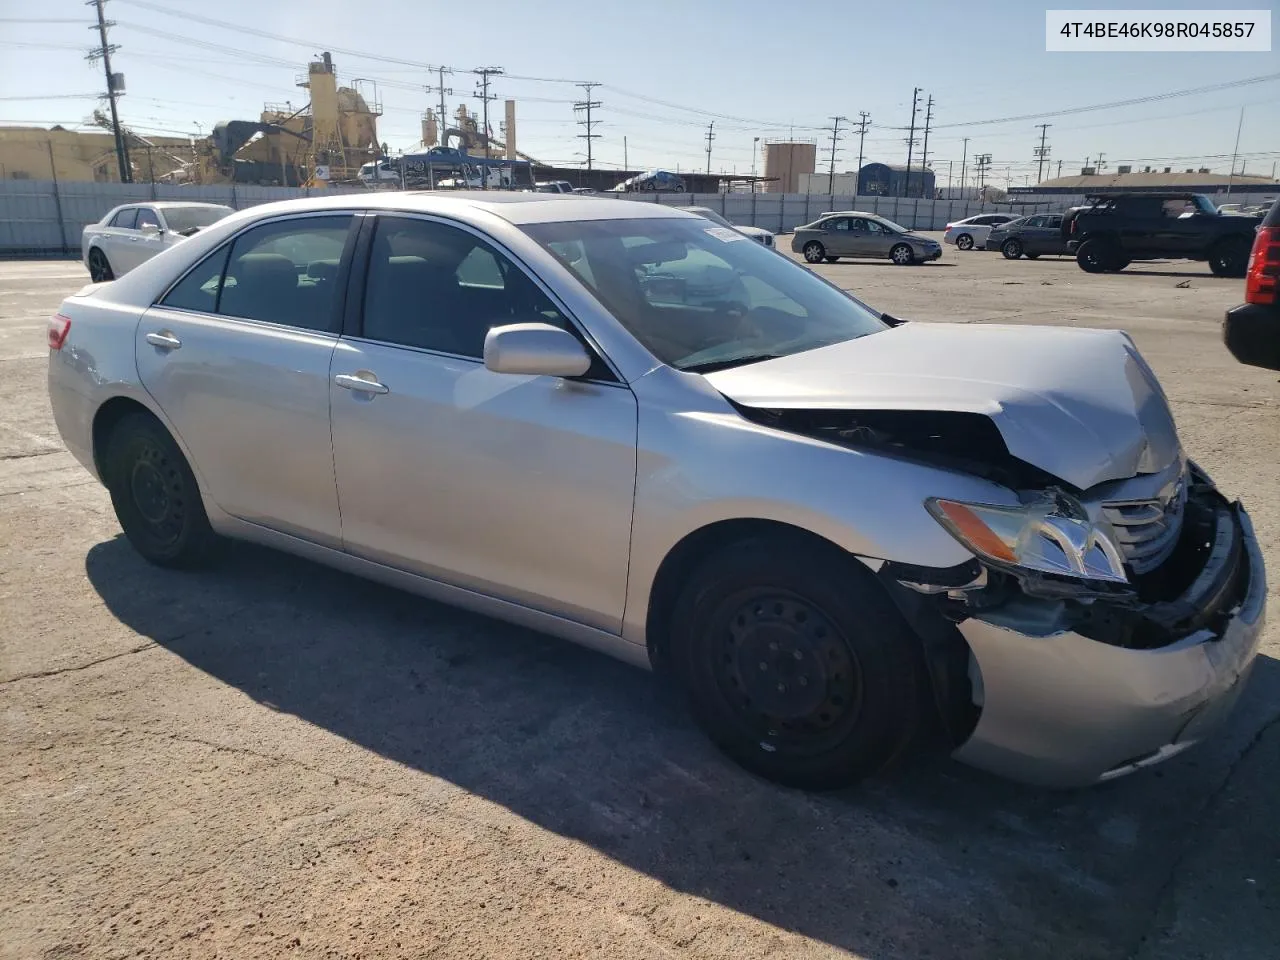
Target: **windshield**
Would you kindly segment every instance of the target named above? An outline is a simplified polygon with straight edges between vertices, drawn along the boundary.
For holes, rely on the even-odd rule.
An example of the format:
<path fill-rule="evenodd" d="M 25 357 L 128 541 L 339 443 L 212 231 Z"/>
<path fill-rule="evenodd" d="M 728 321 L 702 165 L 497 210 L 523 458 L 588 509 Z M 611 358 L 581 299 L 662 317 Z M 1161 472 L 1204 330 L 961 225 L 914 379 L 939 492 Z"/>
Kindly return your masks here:
<path fill-rule="evenodd" d="M 228 207 L 193 207 L 170 207 L 162 209 L 164 219 L 170 231 L 180 234 L 210 225 L 234 212 Z"/>
<path fill-rule="evenodd" d="M 885 226 L 897 233 L 904 234 L 909 232 L 909 229 L 884 217 L 878 217 L 877 219 Z"/>
<path fill-rule="evenodd" d="M 661 361 L 680 369 L 702 372 L 801 352 L 886 330 L 878 315 L 829 282 L 732 229 L 688 219 L 633 218 L 629 219 L 530 224 L 521 228 L 565 264 L 619 321 Z"/>

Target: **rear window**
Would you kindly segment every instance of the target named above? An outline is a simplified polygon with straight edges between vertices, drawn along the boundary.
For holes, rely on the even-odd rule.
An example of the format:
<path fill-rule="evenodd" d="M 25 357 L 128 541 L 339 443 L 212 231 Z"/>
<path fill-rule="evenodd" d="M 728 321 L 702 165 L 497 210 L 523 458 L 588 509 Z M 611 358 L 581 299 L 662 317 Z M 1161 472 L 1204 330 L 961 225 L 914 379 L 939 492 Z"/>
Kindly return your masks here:
<path fill-rule="evenodd" d="M 131 229 L 135 227 L 138 210 L 135 208 L 128 208 L 117 213 L 109 225 L 116 228 Z"/>

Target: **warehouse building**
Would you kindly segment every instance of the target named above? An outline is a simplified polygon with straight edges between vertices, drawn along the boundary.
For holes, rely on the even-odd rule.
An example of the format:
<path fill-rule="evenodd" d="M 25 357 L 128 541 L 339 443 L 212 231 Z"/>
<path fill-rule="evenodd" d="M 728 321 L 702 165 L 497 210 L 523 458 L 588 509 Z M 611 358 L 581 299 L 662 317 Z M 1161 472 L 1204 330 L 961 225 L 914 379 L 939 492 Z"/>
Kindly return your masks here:
<path fill-rule="evenodd" d="M 1280 182 L 1273 178 L 1241 174 L 1232 175 L 1212 173 L 1206 168 L 1175 171 L 1168 167 L 1158 171 L 1148 167 L 1136 172 L 1129 165 L 1120 165 L 1115 173 L 1099 173 L 1092 167 L 1083 168 L 1079 175 L 1054 178 L 1035 185 L 1009 188 L 1009 194 L 1020 199 L 1039 198 L 1050 199 L 1056 196 L 1104 195 L 1111 193 L 1175 191 L 1219 196 L 1227 193 L 1243 202 L 1260 202 L 1280 196 Z"/>

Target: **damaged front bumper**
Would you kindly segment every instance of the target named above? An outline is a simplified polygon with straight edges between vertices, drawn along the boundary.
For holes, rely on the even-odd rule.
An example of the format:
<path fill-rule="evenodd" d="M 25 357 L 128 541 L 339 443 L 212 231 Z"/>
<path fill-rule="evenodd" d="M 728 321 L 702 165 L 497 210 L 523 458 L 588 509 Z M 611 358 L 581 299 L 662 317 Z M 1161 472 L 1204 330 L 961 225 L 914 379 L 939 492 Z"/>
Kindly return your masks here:
<path fill-rule="evenodd" d="M 1263 559 L 1248 516 L 1239 504 L 1228 505 L 1218 497 L 1217 522 L 1204 565 L 1180 596 L 1131 614 L 1168 631 L 1167 644 L 1135 647 L 1097 640 L 1083 634 L 1068 602 L 1019 596 L 988 611 L 978 611 L 955 625 L 969 646 L 971 695 L 980 712 L 975 728 L 953 754 L 961 761 L 1013 779 L 1055 787 L 1081 786 L 1112 779 L 1172 757 L 1201 740 L 1230 712 L 1255 657 L 1263 624 L 1266 588 Z M 1181 634 L 1172 622 L 1176 618 L 1192 627 Z"/>

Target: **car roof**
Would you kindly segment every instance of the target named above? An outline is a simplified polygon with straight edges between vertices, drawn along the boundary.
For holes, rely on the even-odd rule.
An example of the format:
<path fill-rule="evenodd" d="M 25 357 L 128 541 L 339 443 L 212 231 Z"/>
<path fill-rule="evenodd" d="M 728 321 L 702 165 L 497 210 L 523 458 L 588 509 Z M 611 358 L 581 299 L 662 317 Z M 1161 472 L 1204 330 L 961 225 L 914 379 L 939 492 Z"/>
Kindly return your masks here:
<path fill-rule="evenodd" d="M 503 191 L 397 191 L 381 193 L 339 193 L 280 201 L 251 207 L 255 217 L 338 209 L 366 209 L 459 215 L 471 211 L 487 212 L 515 225 L 586 220 L 679 218 L 696 216 L 674 207 L 588 195 Z"/>
<path fill-rule="evenodd" d="M 162 209 L 198 207 L 203 208 L 232 209 L 229 205 L 223 204 L 195 201 L 156 201 L 140 200 L 120 205 L 121 208 L 147 206 Z"/>

